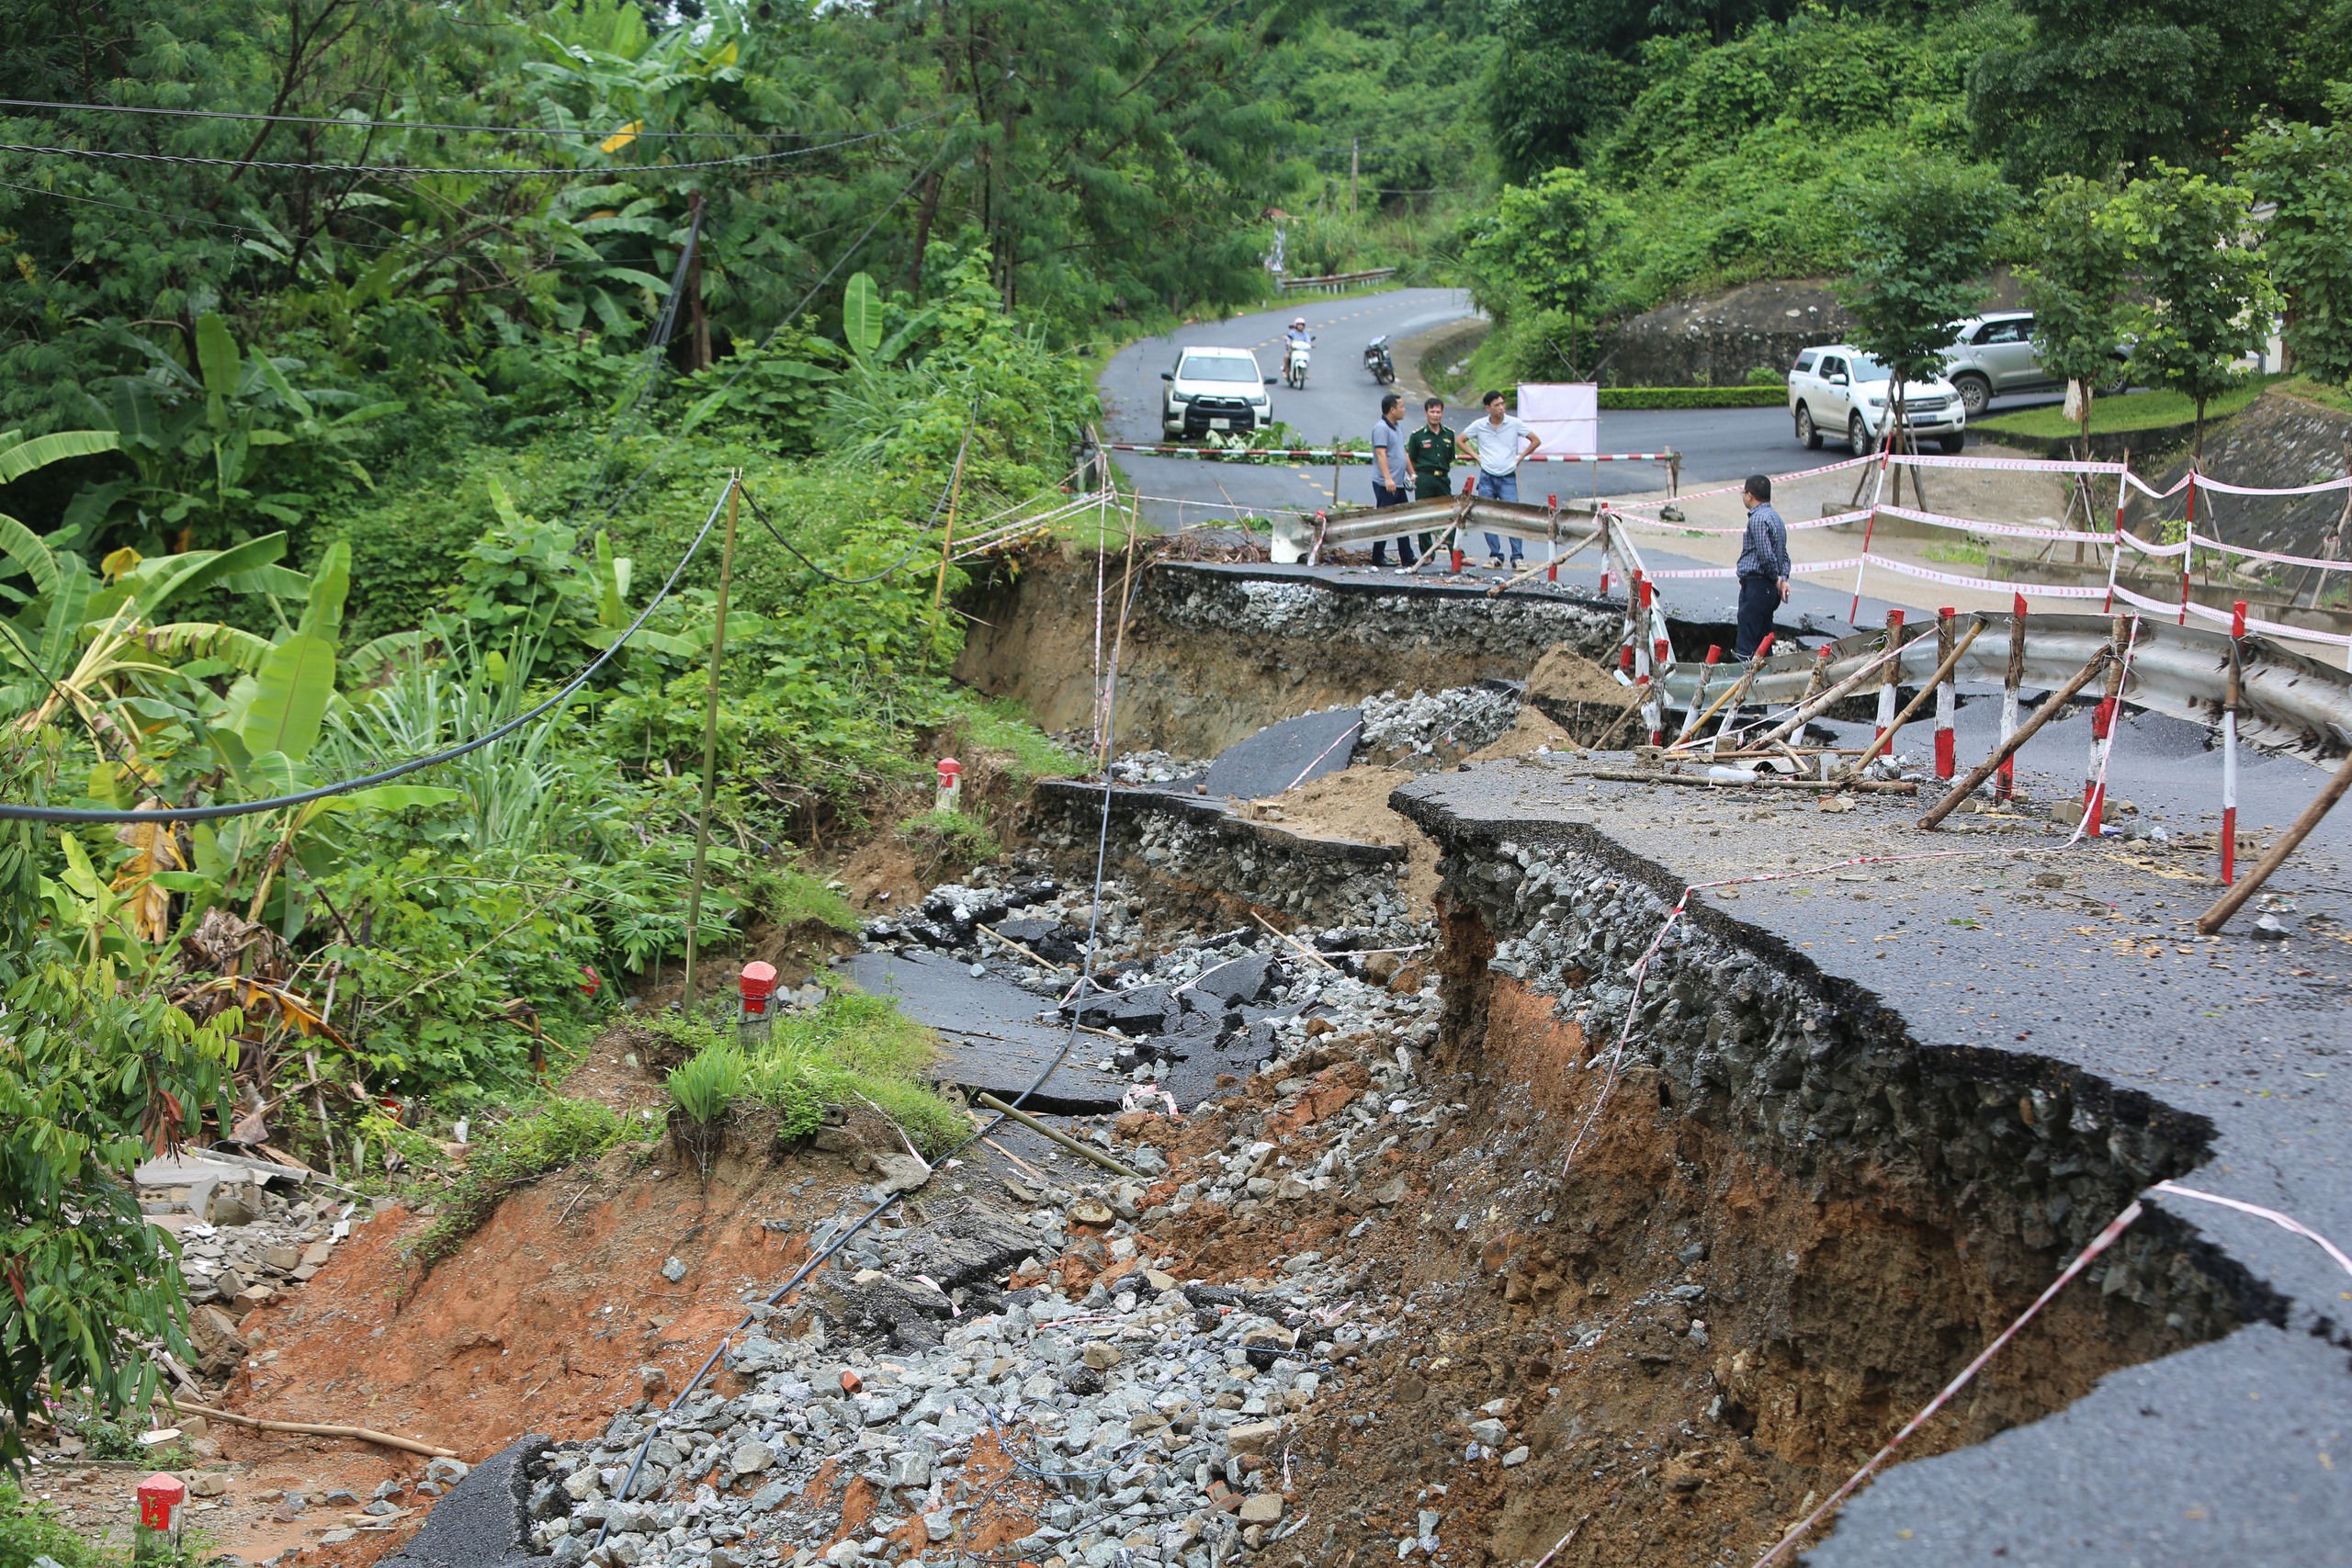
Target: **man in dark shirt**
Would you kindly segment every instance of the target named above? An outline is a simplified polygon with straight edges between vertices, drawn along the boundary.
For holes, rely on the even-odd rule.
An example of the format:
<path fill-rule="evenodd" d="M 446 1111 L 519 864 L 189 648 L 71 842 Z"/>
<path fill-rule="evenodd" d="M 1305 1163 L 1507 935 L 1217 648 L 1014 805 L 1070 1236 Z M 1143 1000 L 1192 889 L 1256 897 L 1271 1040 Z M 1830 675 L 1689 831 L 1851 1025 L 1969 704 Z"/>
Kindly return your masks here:
<path fill-rule="evenodd" d="M 1736 658 L 1749 658 L 1772 627 L 1774 613 L 1790 596 L 1791 560 L 1788 552 L 1785 523 L 1770 503 L 1770 478 L 1758 474 L 1745 480 L 1743 500 L 1748 513 L 1741 554 L 1736 568 L 1738 589 Z"/>
<path fill-rule="evenodd" d="M 1450 470 L 1455 459 L 1455 433 L 1444 425 L 1445 403 L 1433 396 L 1425 402 L 1425 423 L 1407 439 L 1407 453 L 1415 485 L 1415 500 L 1442 499 L 1450 494 Z"/>
<path fill-rule="evenodd" d="M 1444 424 L 1445 405 L 1442 400 L 1432 396 L 1425 401 L 1425 424 L 1409 434 L 1406 445 L 1416 500 L 1446 499 L 1451 493 L 1450 470 L 1456 457 L 1456 434 Z M 1419 548 L 1426 553 L 1434 542 L 1432 534 L 1424 531 L 1419 536 Z"/>

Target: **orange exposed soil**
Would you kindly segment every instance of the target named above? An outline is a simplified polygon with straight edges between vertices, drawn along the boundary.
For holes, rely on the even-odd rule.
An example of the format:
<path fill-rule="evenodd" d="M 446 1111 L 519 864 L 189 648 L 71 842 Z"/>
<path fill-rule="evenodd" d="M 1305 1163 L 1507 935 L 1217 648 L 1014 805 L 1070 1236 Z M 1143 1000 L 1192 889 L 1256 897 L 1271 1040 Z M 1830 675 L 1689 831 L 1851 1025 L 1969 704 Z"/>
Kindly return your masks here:
<path fill-rule="evenodd" d="M 807 1256 L 808 1224 L 834 1210 L 837 1190 L 857 1179 L 832 1158 L 771 1168 L 723 1156 L 707 1188 L 671 1159 L 641 1170 L 619 1154 L 596 1166 L 560 1173 L 509 1198 L 458 1253 L 423 1278 L 400 1254 L 429 1222 L 396 1209 L 358 1229 L 304 1291 L 244 1320 L 254 1352 L 229 1387 L 228 1407 L 270 1418 L 362 1425 L 421 1438 L 476 1462 L 530 1431 L 571 1439 L 600 1430 L 615 1410 L 645 1395 L 644 1369 L 658 1369 L 669 1390 L 680 1388 L 722 1336 L 741 1321 L 745 1292 L 774 1288 Z M 264 1490 L 350 1488 L 364 1502 L 383 1478 L 421 1473 L 423 1460 L 348 1443 L 230 1430 L 222 1440 L 227 1458 L 253 1468 L 232 1476 L 231 1505 Z M 260 1516 L 233 1530 L 209 1524 L 222 1547 L 253 1561 L 311 1540 L 350 1509 L 314 1505 L 305 1519 L 279 1526 Z M 417 1522 L 420 1513 L 305 1562 L 370 1562 Z M 676 1285 L 660 1272 L 671 1256 L 686 1267 Z"/>

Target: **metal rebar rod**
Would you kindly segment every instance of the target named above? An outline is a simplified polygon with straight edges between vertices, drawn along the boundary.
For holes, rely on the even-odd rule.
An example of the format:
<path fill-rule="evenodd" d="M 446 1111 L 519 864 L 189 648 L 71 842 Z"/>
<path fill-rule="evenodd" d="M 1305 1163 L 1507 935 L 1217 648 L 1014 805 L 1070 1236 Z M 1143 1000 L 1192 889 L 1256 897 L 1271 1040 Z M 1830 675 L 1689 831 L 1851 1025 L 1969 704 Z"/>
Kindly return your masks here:
<path fill-rule="evenodd" d="M 701 783 L 695 848 L 691 875 L 681 1012 L 691 1018 L 695 999 L 699 920 L 706 874 L 710 818 L 715 792 L 716 729 L 723 666 L 726 621 L 741 484 L 740 468 L 730 478 L 727 502 L 728 508 L 707 681 Z"/>

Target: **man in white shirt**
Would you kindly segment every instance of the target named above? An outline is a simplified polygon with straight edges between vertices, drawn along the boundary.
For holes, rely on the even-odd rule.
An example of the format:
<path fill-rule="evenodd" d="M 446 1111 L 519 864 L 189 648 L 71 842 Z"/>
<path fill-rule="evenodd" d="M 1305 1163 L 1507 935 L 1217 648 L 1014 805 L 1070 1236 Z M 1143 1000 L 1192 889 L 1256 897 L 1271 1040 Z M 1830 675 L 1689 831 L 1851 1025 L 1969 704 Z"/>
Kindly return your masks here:
<path fill-rule="evenodd" d="M 1520 462 L 1541 446 L 1541 439 L 1523 423 L 1507 412 L 1503 392 L 1490 389 L 1482 400 L 1487 416 L 1469 423 L 1457 437 L 1460 456 L 1476 458 L 1480 466 L 1475 491 L 1478 496 L 1510 502 L 1518 501 L 1517 470 Z M 1484 536 L 1493 568 L 1504 566 L 1501 541 L 1497 534 L 1487 531 Z M 1510 561 L 1515 567 L 1522 561 L 1521 541 L 1514 536 L 1510 542 Z"/>

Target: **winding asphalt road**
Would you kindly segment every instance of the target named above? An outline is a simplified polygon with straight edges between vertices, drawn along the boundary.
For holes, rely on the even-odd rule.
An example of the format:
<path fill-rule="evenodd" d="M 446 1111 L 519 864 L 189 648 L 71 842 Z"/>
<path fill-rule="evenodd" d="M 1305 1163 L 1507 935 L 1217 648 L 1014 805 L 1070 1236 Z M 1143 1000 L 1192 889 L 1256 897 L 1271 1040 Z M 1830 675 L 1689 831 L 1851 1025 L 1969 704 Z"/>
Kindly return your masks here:
<path fill-rule="evenodd" d="M 1304 315 L 1317 342 L 1306 389 L 1272 388 L 1273 413 L 1314 445 L 1367 436 L 1383 392 L 1361 364 L 1369 338 L 1385 332 L 1394 343 L 1476 313 L 1464 290 L 1415 287 L 1344 299 L 1303 299 L 1221 321 L 1196 323 L 1131 344 L 1115 355 L 1099 379 L 1108 440 L 1159 443 L 1162 372 L 1172 369 L 1182 348 L 1199 346 L 1241 347 L 1256 352 L 1264 373 L 1279 375 L 1283 328 L 1292 318 Z M 1601 414 L 1599 444 L 1603 452 L 1676 450 L 1683 454 L 1682 482 L 1692 487 L 1807 465 L 1782 409 L 1614 412 Z M 1249 513 L 1309 511 L 1332 502 L 1335 479 L 1330 466 L 1246 466 L 1134 454 L 1114 454 L 1118 464 L 1143 492 L 1146 521 L 1166 530 Z M 1538 464 L 1522 471 L 1523 496 L 1644 493 L 1664 488 L 1665 468 L 1647 464 L 1576 466 Z M 1368 504 L 1371 468 L 1352 464 L 1340 469 L 1337 481 L 1340 501 Z M 1399 389 L 1408 395 L 1408 427 L 1420 419 L 1414 366 L 1401 363 Z M 1477 411 L 1455 407 L 1447 421 L 1457 428 Z M 2043 400 L 2002 400 L 2003 407 Z"/>

